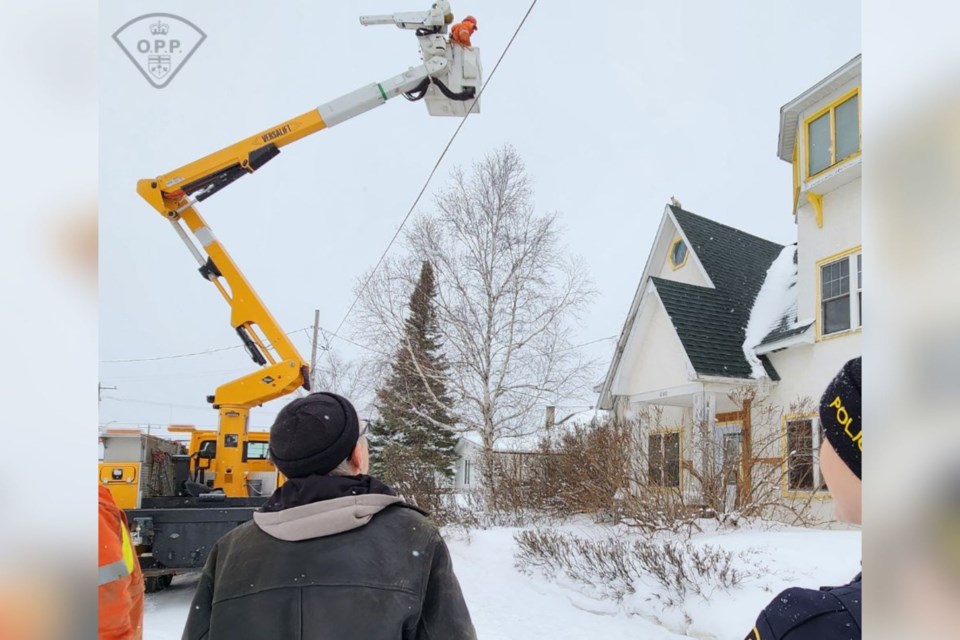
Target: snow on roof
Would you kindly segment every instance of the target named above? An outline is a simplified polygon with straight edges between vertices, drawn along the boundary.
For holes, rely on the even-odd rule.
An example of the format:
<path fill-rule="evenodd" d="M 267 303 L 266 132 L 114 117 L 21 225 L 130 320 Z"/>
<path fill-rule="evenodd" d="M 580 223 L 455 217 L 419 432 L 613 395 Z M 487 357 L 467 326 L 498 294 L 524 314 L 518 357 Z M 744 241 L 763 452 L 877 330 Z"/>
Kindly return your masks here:
<path fill-rule="evenodd" d="M 752 369 L 752 377 L 756 379 L 766 375 L 765 369 L 754 348 L 761 343 L 774 327 L 778 325 L 797 303 L 796 289 L 797 279 L 797 265 L 795 261 L 796 245 L 789 245 L 784 248 L 768 269 L 764 282 L 754 302 L 748 323 L 745 329 L 745 339 L 743 345 L 744 354 Z"/>
<path fill-rule="evenodd" d="M 462 438 L 473 444 L 480 445 L 482 446 L 482 437 L 478 432 L 474 431 L 467 431 L 461 434 Z"/>

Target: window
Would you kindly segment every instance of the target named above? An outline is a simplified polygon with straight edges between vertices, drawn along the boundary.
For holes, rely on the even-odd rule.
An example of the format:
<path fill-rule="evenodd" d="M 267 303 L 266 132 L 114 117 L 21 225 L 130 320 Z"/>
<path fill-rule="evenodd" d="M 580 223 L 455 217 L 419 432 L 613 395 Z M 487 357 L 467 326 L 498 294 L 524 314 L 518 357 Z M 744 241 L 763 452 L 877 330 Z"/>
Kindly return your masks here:
<path fill-rule="evenodd" d="M 819 462 L 820 433 L 818 420 L 814 418 L 801 418 L 788 421 L 786 425 L 787 449 L 787 485 L 789 490 L 796 491 L 808 491 L 825 489 L 825 485 L 820 473 Z"/>
<path fill-rule="evenodd" d="M 858 96 L 855 95 L 836 107 L 834 111 L 835 121 L 835 130 L 836 150 L 834 162 L 839 162 L 856 153 L 860 148 L 859 109 Z"/>
<path fill-rule="evenodd" d="M 821 267 L 821 288 L 823 333 L 828 334 L 846 330 L 850 328 L 850 316 L 849 259 L 844 259 Z"/>
<path fill-rule="evenodd" d="M 249 441 L 245 443 L 243 459 L 244 461 L 251 460 L 268 460 L 268 442 L 259 442 Z"/>
<path fill-rule="evenodd" d="M 807 121 L 806 127 L 807 141 L 807 177 L 815 175 L 855 154 L 860 151 L 859 89 L 851 95 Z"/>
<path fill-rule="evenodd" d="M 817 174 L 831 165 L 831 147 L 830 114 L 829 112 L 813 120 L 808 125 L 809 153 L 809 175 Z"/>
<path fill-rule="evenodd" d="M 470 485 L 471 467 L 471 461 L 466 458 L 463 462 L 463 485 Z"/>
<path fill-rule="evenodd" d="M 198 457 L 202 459 L 212 459 L 216 457 L 216 452 L 217 444 L 215 440 L 202 440 L 198 450 Z"/>
<path fill-rule="evenodd" d="M 682 239 L 678 239 L 672 245 L 670 253 L 670 260 L 675 269 L 684 265 L 687 257 L 687 247 Z"/>
<path fill-rule="evenodd" d="M 849 330 L 853 327 L 862 327 L 862 260 L 859 252 L 820 265 L 820 333 L 824 336 Z M 851 286 L 851 272 L 854 268 L 856 272 L 856 286 L 854 291 Z"/>
<path fill-rule="evenodd" d="M 862 254 L 856 255 L 857 269 L 857 326 L 862 326 L 862 320 L 863 316 L 862 307 Z"/>
<path fill-rule="evenodd" d="M 652 434 L 648 437 L 648 481 L 651 485 L 665 487 L 680 487 L 680 435 L 677 431 L 672 433 Z"/>

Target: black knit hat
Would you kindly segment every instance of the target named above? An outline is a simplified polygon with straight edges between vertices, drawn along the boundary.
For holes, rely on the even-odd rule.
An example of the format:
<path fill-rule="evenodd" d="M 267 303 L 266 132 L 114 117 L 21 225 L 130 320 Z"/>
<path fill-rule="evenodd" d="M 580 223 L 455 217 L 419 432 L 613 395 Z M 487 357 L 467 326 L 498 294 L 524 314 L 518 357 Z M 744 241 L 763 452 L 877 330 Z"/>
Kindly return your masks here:
<path fill-rule="evenodd" d="M 861 358 L 858 357 L 846 363 L 824 392 L 820 405 L 820 419 L 825 435 L 839 456 L 857 477 L 861 479 L 862 437 L 861 412 Z"/>
<path fill-rule="evenodd" d="M 325 475 L 335 468 L 351 454 L 359 438 L 359 420 L 355 409 L 347 399 L 332 393 L 318 392 L 295 400 L 284 407 L 278 414 L 270 431 L 269 455 L 279 471 L 289 478 L 303 477 L 316 474 Z"/>

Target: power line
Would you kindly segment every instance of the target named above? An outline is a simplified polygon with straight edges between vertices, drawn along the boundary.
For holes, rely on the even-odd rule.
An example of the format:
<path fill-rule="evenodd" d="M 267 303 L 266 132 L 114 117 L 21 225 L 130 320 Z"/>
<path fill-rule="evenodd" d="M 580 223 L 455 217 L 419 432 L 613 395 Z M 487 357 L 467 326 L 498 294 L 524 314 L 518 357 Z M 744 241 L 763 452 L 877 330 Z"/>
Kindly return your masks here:
<path fill-rule="evenodd" d="M 614 339 L 618 337 L 617 335 L 611 335 L 575 345 L 558 350 L 557 353 L 559 353 L 576 349 L 594 344 L 601 342 L 610 340 Z"/>
<path fill-rule="evenodd" d="M 411 206 L 371 272 L 367 277 L 332 335 L 337 337 L 344 324 L 376 272 L 379 268 L 421 199 L 444 158 L 472 111 L 472 109 L 464 115 L 456 129 L 444 148 Z M 485 82 L 478 93 L 475 100 L 478 101 L 496 73 L 506 54 L 510 49 L 515 39 L 527 20 L 538 0 L 533 0 L 498 59 Z"/>
<path fill-rule="evenodd" d="M 230 346 L 212 349 L 204 351 L 162 356 L 108 360 L 100 360 L 100 364 L 127 363 L 132 363 L 165 360 L 184 358 L 211 354 L 226 351 L 244 348 L 244 345 L 234 345 Z M 303 331 L 306 331 L 311 327 L 305 327 L 285 333 L 288 337 Z"/>
<path fill-rule="evenodd" d="M 246 369 L 230 369 L 204 372 L 178 373 L 168 373 L 143 376 L 110 376 L 110 380 L 132 381 L 171 378 L 194 379 L 226 374 L 241 373 Z M 337 338 L 347 343 L 371 353 L 390 358 L 392 354 L 378 350 L 335 333 L 321 326 L 317 327 L 324 336 L 324 340 L 327 344 L 321 347 L 324 351 L 329 351 L 329 337 Z M 235 346 L 193 353 L 122 360 L 104 360 L 100 363 L 135 362 L 147 362 L 160 360 L 182 358 L 213 353 L 231 349 L 242 348 L 242 344 Z M 616 334 L 564 348 L 559 353 L 617 338 Z M 313 327 L 306 327 L 286 334 L 292 336 L 303 331 L 309 341 L 309 332 Z M 101 387 L 105 389 L 114 389 L 110 387 Z"/>
<path fill-rule="evenodd" d="M 216 376 L 222 376 L 247 373 L 249 368 L 234 368 L 232 369 L 201 371 L 195 371 L 187 373 L 177 372 L 157 373 L 144 375 L 122 376 L 109 376 L 111 382 L 122 381 L 137 381 L 160 380 L 174 378 L 178 380 L 186 380 L 208 378 Z"/>
<path fill-rule="evenodd" d="M 171 425 L 167 424 L 160 424 L 156 421 L 142 420 L 137 421 L 112 421 L 99 425 L 99 428 L 105 431 L 112 425 L 116 425 L 120 427 L 144 427 L 152 425 L 159 429 L 168 430 Z M 213 424 L 201 424 L 192 422 L 188 425 L 198 430 L 217 430 L 219 425 Z M 189 432 L 176 432 L 172 433 L 167 431 L 171 439 L 175 439 L 190 438 Z M 261 425 L 249 425 L 249 431 L 254 432 L 264 432 L 269 430 L 269 426 Z"/>
<path fill-rule="evenodd" d="M 323 348 L 324 351 L 329 351 L 331 347 L 329 346 L 330 341 L 326 336 L 337 338 L 347 343 L 372 353 L 387 357 L 392 356 L 389 353 L 372 348 L 337 334 L 320 326 L 319 329 L 324 335 L 324 340 L 326 344 Z"/>
<path fill-rule="evenodd" d="M 123 398 L 112 396 L 104 396 L 102 400 L 126 403 L 148 405 L 164 407 L 169 407 L 188 410 L 197 410 L 208 411 L 212 410 L 210 406 L 180 404 L 167 402 L 139 399 L 127 398 Z"/>
<path fill-rule="evenodd" d="M 101 399 L 105 401 L 111 401 L 123 403 L 145 405 L 179 409 L 193 411 L 216 411 L 209 405 L 206 406 L 182 404 L 151 400 L 128 398 L 123 398 L 112 396 L 105 396 Z M 262 415 L 267 414 L 275 416 L 277 412 L 265 411 L 258 409 L 258 415 Z"/>

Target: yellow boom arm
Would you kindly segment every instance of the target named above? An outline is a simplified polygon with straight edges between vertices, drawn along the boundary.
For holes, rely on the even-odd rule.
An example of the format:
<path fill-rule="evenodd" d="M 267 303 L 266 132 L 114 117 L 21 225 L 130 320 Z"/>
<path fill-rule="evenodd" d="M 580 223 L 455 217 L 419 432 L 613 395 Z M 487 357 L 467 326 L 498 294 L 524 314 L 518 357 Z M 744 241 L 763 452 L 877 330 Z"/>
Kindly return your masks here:
<path fill-rule="evenodd" d="M 248 496 L 246 477 L 243 471 L 243 452 L 250 409 L 304 387 L 309 390 L 309 367 L 196 208 L 197 204 L 246 174 L 253 173 L 279 154 L 279 148 L 377 107 L 393 97 L 404 94 L 412 101 L 426 96 L 431 115 L 459 115 L 480 109 L 474 98 L 480 82 L 478 50 L 454 49 L 443 37 L 449 17 L 449 3 L 437 1 L 431 11 L 420 14 L 397 14 L 400 28 L 416 28 L 425 63 L 391 78 L 366 86 L 202 158 L 157 177 L 138 181 L 137 192 L 158 212 L 169 221 L 200 265 L 200 273 L 215 286 L 231 308 L 230 321 L 251 357 L 262 369 L 219 386 L 207 400 L 219 411 L 217 484 L 230 497 Z"/>

